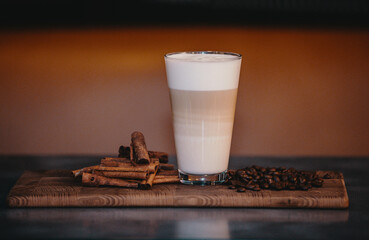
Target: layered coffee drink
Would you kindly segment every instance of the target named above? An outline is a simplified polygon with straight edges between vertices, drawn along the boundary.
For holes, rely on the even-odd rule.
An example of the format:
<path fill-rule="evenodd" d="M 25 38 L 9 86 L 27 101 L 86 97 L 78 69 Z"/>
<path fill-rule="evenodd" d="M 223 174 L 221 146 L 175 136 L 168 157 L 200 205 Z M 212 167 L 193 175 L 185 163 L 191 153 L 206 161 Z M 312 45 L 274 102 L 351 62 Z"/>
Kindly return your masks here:
<path fill-rule="evenodd" d="M 241 56 L 237 54 L 217 52 L 186 52 L 180 53 L 167 54 L 165 58 L 168 83 L 170 91 L 175 141 L 177 159 L 181 182 L 192 184 L 210 184 L 221 183 L 224 179 L 228 166 L 234 118 L 241 61 Z"/>

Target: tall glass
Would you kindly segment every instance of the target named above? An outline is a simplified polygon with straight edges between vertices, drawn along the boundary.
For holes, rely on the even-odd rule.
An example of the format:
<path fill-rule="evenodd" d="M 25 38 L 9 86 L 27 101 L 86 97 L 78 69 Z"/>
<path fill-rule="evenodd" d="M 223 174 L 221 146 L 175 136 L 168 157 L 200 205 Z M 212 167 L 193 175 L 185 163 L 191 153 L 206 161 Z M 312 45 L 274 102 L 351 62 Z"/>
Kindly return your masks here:
<path fill-rule="evenodd" d="M 219 184 L 225 181 L 228 165 L 238 87 L 241 62 L 241 55 L 234 53 L 206 51 L 198 51 L 194 52 L 179 52 L 166 54 L 165 59 L 167 78 L 170 91 L 174 133 L 180 181 L 186 184 L 209 185 Z"/>

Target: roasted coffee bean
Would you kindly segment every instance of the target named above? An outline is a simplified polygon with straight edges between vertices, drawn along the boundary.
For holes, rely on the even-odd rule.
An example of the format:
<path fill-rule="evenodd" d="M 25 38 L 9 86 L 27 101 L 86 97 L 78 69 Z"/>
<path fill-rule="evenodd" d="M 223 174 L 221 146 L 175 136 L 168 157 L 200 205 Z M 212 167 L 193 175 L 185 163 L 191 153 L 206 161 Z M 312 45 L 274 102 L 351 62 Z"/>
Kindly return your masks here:
<path fill-rule="evenodd" d="M 241 187 L 237 189 L 237 192 L 245 192 L 247 190 L 243 187 Z"/>
<path fill-rule="evenodd" d="M 228 173 L 229 176 L 234 176 L 236 173 L 236 171 L 234 170 L 229 170 Z"/>
<path fill-rule="evenodd" d="M 291 176 L 289 179 L 290 182 L 292 183 L 296 183 L 297 182 L 297 178 L 295 176 Z"/>
<path fill-rule="evenodd" d="M 268 189 L 269 188 L 269 184 L 267 183 L 263 183 L 259 186 L 264 189 Z"/>
<path fill-rule="evenodd" d="M 241 182 L 244 184 L 247 184 L 252 181 L 250 180 L 249 180 L 241 178 L 240 181 Z"/>
<path fill-rule="evenodd" d="M 265 173 L 266 172 L 266 168 L 261 167 L 260 170 L 260 172 Z"/>
<path fill-rule="evenodd" d="M 306 183 L 306 179 L 303 177 L 301 175 L 298 179 L 298 182 L 301 183 Z"/>
<path fill-rule="evenodd" d="M 267 174 L 263 176 L 265 177 L 263 178 L 270 179 L 273 177 L 271 175 Z"/>
<path fill-rule="evenodd" d="M 236 186 L 232 185 L 227 188 L 231 189 L 236 189 Z"/>
<path fill-rule="evenodd" d="M 243 173 L 238 175 L 242 178 L 246 178 L 250 176 L 245 173 Z"/>
<path fill-rule="evenodd" d="M 253 177 L 249 175 L 245 174 L 244 177 L 245 178 L 249 180 L 251 180 Z"/>
<path fill-rule="evenodd" d="M 277 176 L 273 176 L 273 180 L 277 183 L 278 182 L 280 182 L 280 178 Z"/>
<path fill-rule="evenodd" d="M 288 176 L 287 175 L 283 175 L 280 177 L 282 181 L 288 181 Z"/>
<path fill-rule="evenodd" d="M 330 179 L 333 177 L 328 173 L 324 175 L 323 178 L 326 179 Z"/>
<path fill-rule="evenodd" d="M 269 168 L 269 172 L 275 172 L 276 170 L 276 168 Z"/>

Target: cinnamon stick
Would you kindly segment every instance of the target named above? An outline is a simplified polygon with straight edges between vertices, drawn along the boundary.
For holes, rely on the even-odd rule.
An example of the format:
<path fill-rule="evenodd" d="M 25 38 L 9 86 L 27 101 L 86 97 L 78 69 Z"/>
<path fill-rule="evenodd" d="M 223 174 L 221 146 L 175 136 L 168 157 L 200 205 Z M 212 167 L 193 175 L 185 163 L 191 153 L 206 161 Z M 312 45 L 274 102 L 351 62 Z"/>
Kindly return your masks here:
<path fill-rule="evenodd" d="M 179 183 L 180 181 L 178 175 L 176 176 L 164 176 L 156 175 L 154 179 L 153 184 L 157 184 L 170 183 Z"/>
<path fill-rule="evenodd" d="M 115 158 L 108 157 L 101 159 L 100 165 L 103 166 L 115 167 L 126 166 L 133 166 L 132 162 L 127 158 Z"/>
<path fill-rule="evenodd" d="M 138 188 L 138 182 L 133 180 L 124 180 L 116 178 L 110 178 L 98 175 L 99 174 L 83 173 L 82 178 L 82 182 L 84 185 L 93 186 L 105 186 L 103 185 L 111 186 L 115 186 L 131 188 Z"/>
<path fill-rule="evenodd" d="M 157 175 L 168 176 L 172 176 L 170 175 L 174 176 L 178 176 L 178 170 L 160 170 L 157 174 Z"/>
<path fill-rule="evenodd" d="M 129 158 L 130 156 L 130 151 L 131 153 L 130 146 L 126 147 L 128 146 L 122 146 L 124 145 L 120 146 L 118 151 L 119 153 L 118 157 Z"/>
<path fill-rule="evenodd" d="M 108 157 L 101 159 L 101 161 L 100 166 L 105 167 L 122 167 L 133 166 L 131 161 L 127 158 L 117 158 Z M 165 163 L 160 163 L 159 166 L 160 171 L 174 170 L 174 166 L 173 164 Z M 153 160 L 157 159 L 158 158 L 153 158 Z M 143 165 L 138 165 L 140 166 L 145 166 Z M 138 166 L 137 165 L 133 165 L 136 166 Z"/>
<path fill-rule="evenodd" d="M 137 188 L 142 189 L 146 190 L 151 188 L 155 177 L 158 171 L 158 169 L 159 161 L 155 161 L 151 164 L 153 164 L 157 166 L 156 169 L 156 171 L 149 174 L 149 175 L 147 179 L 142 181 Z"/>
<path fill-rule="evenodd" d="M 98 165 L 94 165 L 96 166 L 91 166 L 80 169 L 74 170 L 73 169 L 72 173 L 74 177 L 83 176 L 81 175 L 85 172 L 88 173 L 92 173 L 94 169 L 98 168 L 100 166 Z"/>
<path fill-rule="evenodd" d="M 174 170 L 174 165 L 173 164 L 161 163 L 160 162 L 159 169 L 162 170 Z"/>
<path fill-rule="evenodd" d="M 127 165 L 123 164 L 125 165 L 113 166 L 115 167 L 103 166 L 99 166 L 94 169 L 95 170 L 106 171 L 125 172 L 146 172 L 151 173 L 156 172 L 158 168 L 158 164 L 141 165 L 135 166 L 131 165 Z"/>
<path fill-rule="evenodd" d="M 131 171 L 131 169 L 137 169 L 140 171 L 145 171 L 154 172 L 156 165 L 152 165 L 151 163 L 148 165 L 138 165 L 126 158 L 116 158 L 106 157 L 101 160 L 101 162 L 100 166 L 103 167 L 119 167 L 126 168 L 130 169 L 127 171 Z M 153 158 L 152 161 L 160 161 L 156 158 Z M 118 171 L 120 170 L 118 169 L 117 169 Z"/>
<path fill-rule="evenodd" d="M 134 155 L 135 162 L 138 164 L 148 164 L 150 163 L 150 159 L 146 145 L 145 141 L 144 136 L 141 132 L 136 131 L 131 134 L 131 139 Z"/>
<path fill-rule="evenodd" d="M 96 170 L 95 173 L 101 176 L 112 178 L 118 178 L 135 179 L 140 179 L 144 180 L 148 178 L 148 172 L 126 172 L 114 171 Z"/>
<path fill-rule="evenodd" d="M 129 158 L 121 157 L 104 157 L 101 161 L 101 162 L 108 161 L 114 161 L 118 162 L 131 163 L 131 162 Z"/>
<path fill-rule="evenodd" d="M 166 152 L 154 151 L 148 151 L 149 157 L 152 158 L 158 158 L 161 164 L 162 163 L 168 163 L 168 158 L 169 158 L 167 153 Z M 130 147 L 122 146 L 121 145 L 119 149 L 119 153 L 118 157 L 126 158 L 130 158 L 130 152 L 131 154 Z"/>
<path fill-rule="evenodd" d="M 161 163 L 168 163 L 168 158 L 169 160 L 168 153 L 165 152 L 153 151 L 148 151 L 150 158 L 158 158 Z"/>

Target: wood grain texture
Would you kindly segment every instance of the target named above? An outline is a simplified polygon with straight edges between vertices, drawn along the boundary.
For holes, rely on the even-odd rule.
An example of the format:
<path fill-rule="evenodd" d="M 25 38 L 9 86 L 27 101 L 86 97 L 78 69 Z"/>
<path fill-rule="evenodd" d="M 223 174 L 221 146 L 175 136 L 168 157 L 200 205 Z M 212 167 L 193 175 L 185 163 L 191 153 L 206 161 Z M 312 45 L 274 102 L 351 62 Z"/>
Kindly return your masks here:
<path fill-rule="evenodd" d="M 134 207 L 210 207 L 260 207 L 283 208 L 346 208 L 350 205 L 342 173 L 329 172 L 335 179 L 325 179 L 325 180 L 322 188 L 314 188 L 307 191 L 279 191 L 263 190 L 258 192 L 252 191 L 248 191 L 241 193 L 228 189 L 225 185 L 215 186 L 191 186 L 179 184 L 170 184 L 154 185 L 151 190 L 128 189 L 113 187 L 86 187 L 81 185 L 80 181 L 74 179 L 71 175 L 69 170 L 50 170 L 46 171 L 26 171 L 20 178 L 10 192 L 7 199 L 9 207 Z M 328 171 L 318 171 L 318 174 L 323 176 Z"/>

